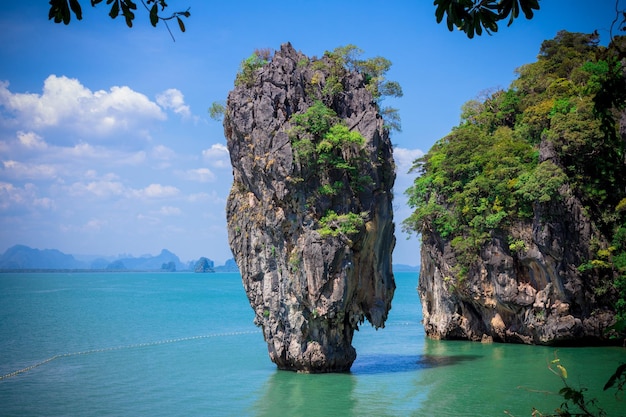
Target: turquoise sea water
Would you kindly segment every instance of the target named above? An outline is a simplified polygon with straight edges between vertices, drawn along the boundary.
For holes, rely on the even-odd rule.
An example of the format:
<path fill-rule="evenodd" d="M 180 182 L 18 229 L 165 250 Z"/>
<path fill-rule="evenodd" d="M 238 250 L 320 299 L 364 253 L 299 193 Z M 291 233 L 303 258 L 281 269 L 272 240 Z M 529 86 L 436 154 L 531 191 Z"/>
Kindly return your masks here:
<path fill-rule="evenodd" d="M 350 374 L 307 375 L 278 371 L 269 360 L 260 331 L 252 324 L 253 316 L 237 274 L 144 273 L 49 273 L 41 274 L 0 274 L 0 416 L 503 416 L 506 410 L 515 416 L 530 416 L 533 405 L 546 413 L 558 406 L 561 398 L 554 394 L 562 386 L 560 380 L 547 370 L 547 363 L 554 358 L 555 348 L 426 340 L 420 323 L 421 311 L 416 293 L 417 273 L 396 273 L 397 289 L 386 328 L 375 332 L 367 323 L 353 338 L 358 357 Z M 626 415 L 626 405 L 600 389 L 619 363 L 626 361 L 624 348 L 560 348 L 557 354 L 569 372 L 570 385 L 589 387 L 589 397 L 597 397 L 611 416 Z"/>

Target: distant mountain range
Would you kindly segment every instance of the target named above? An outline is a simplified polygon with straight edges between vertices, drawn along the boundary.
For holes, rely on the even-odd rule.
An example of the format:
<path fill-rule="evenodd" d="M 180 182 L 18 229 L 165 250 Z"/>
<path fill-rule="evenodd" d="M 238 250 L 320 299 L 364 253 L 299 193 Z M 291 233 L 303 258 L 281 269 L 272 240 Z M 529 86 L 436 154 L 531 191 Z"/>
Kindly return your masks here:
<path fill-rule="evenodd" d="M 211 272 L 238 272 L 237 265 L 233 259 L 226 261 L 225 265 L 216 267 L 213 261 L 204 257 L 199 260 L 186 263 L 181 262 L 178 256 L 166 249 L 162 250 L 158 256 L 146 255 L 140 257 L 124 256 L 113 259 L 107 259 L 103 257 L 93 257 L 89 259 L 77 259 L 72 255 L 63 253 L 55 249 L 47 249 L 41 250 L 22 245 L 16 245 L 6 250 L 0 257 L 0 270 L 90 270 L 113 271 L 188 271 Z"/>
<path fill-rule="evenodd" d="M 203 257 L 197 260 L 186 263 L 181 262 L 178 256 L 166 249 L 162 250 L 158 256 L 146 255 L 140 257 L 120 256 L 116 258 L 92 257 L 82 257 L 78 259 L 74 256 L 55 249 L 37 249 L 22 245 L 16 245 L 6 250 L 4 254 L 0 255 L 0 270 L 86 270 L 109 271 L 170 271 L 223 272 L 240 272 L 234 259 L 227 260 L 224 265 L 215 266 L 213 261 L 208 258 Z M 419 272 L 419 266 L 413 266 L 398 264 L 393 264 L 393 272 Z"/>

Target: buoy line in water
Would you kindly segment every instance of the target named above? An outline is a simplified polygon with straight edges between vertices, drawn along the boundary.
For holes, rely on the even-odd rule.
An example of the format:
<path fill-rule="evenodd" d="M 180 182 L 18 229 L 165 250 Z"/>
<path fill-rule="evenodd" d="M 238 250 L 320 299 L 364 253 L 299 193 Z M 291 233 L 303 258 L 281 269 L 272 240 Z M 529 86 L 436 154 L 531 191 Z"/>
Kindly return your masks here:
<path fill-rule="evenodd" d="M 218 333 L 180 338 L 162 340 L 151 342 L 140 343 L 104 348 L 58 354 L 36 363 L 32 365 L 1 376 L 0 377 L 0 381 L 6 379 L 11 378 L 34 369 L 41 366 L 58 359 L 69 357 L 121 350 L 155 346 L 182 342 L 194 340 L 230 336 L 235 336 L 261 333 L 260 329 L 255 331 L 248 331 L 232 332 Z"/>
<path fill-rule="evenodd" d="M 59 354 L 53 356 L 29 366 L 4 375 L 0 375 L 0 381 L 11 378 L 30 371 L 36 368 L 58 359 L 69 357 L 121 350 L 155 346 L 180 342 L 218 337 L 233 336 L 262 333 L 260 329 L 255 331 L 251 331 L 229 332 L 195 336 L 171 339 L 160 340 L 158 341 L 141 343 L 89 350 Z M 393 323 L 388 323 L 387 326 L 408 326 L 416 324 L 412 322 L 397 322 Z"/>

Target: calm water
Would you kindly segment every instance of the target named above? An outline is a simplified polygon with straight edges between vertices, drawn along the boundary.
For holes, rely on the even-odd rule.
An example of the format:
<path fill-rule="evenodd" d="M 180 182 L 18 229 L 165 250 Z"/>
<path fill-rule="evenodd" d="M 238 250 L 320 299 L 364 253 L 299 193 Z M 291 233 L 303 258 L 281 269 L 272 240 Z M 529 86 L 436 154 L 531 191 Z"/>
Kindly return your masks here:
<path fill-rule="evenodd" d="M 554 356 L 556 349 L 530 346 L 426 341 L 416 292 L 417 274 L 396 273 L 398 287 L 387 327 L 376 332 L 365 324 L 353 341 L 359 355 L 350 374 L 304 375 L 278 371 L 268 359 L 260 331 L 252 323 L 253 315 L 246 298 L 238 274 L 146 273 L 47 274 L 0 274 L 0 379 L 0 416 L 503 416 L 505 410 L 516 416 L 529 416 L 533 406 L 548 413 L 560 404 L 560 397 L 553 394 L 562 386 L 559 379 L 547 370 L 547 364 Z M 626 405 L 600 389 L 620 362 L 626 361 L 626 350 L 619 348 L 558 349 L 558 355 L 569 370 L 571 385 L 590 387 L 589 395 L 597 397 L 611 415 L 625 415 Z M 32 367 L 27 371 L 8 377 L 13 372 Z"/>

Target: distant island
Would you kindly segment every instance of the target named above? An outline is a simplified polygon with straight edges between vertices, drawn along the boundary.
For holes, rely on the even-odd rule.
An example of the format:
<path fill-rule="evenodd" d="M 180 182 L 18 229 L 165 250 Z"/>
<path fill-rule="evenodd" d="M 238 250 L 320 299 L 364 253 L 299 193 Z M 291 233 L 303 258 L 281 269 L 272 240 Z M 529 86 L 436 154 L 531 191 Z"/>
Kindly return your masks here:
<path fill-rule="evenodd" d="M 129 271 L 196 272 L 239 272 L 234 259 L 227 260 L 225 264 L 220 266 L 215 266 L 214 261 L 206 257 L 183 263 L 178 256 L 166 249 L 162 250 L 158 256 L 146 255 L 138 257 L 123 255 L 114 258 L 98 257 L 84 257 L 80 259 L 73 255 L 66 254 L 56 249 L 37 249 L 22 245 L 15 245 L 6 250 L 0 257 L 0 271 L 56 271 L 61 270 L 114 272 Z"/>
<path fill-rule="evenodd" d="M 166 249 L 162 250 L 158 256 L 146 255 L 135 257 L 128 255 L 121 255 L 117 257 L 91 256 L 82 256 L 66 254 L 56 249 L 38 249 L 29 247 L 25 245 L 15 245 L 6 250 L 0 257 L 0 271 L 18 271 L 22 272 L 31 271 L 61 271 L 114 272 L 128 272 L 151 271 L 170 272 L 225 273 L 239 273 L 238 266 L 233 258 L 226 260 L 224 265 L 215 266 L 214 261 L 207 257 L 203 257 L 185 263 L 180 260 L 178 256 Z M 419 266 L 414 266 L 399 264 L 393 264 L 393 272 L 419 272 Z"/>

